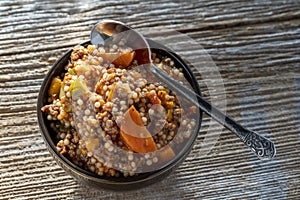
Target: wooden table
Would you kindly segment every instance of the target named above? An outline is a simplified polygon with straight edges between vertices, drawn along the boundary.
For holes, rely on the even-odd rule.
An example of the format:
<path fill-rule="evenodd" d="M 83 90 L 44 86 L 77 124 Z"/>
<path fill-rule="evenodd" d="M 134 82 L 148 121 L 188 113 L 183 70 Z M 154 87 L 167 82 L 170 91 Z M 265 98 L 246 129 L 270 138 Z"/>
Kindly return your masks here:
<path fill-rule="evenodd" d="M 299 0 L 269 1 L 212 0 L 194 1 L 171 1 L 167 0 L 146 2 L 133 0 L 127 2 L 90 0 L 80 1 L 74 0 L 40 1 L 32 0 L 20 1 L 1 0 L 0 5 L 0 193 L 1 199 L 295 199 L 300 198 L 300 37 L 300 4 Z M 76 181 L 57 165 L 47 150 L 40 133 L 37 123 L 36 106 L 39 89 L 45 75 L 57 58 L 68 49 L 84 40 L 88 40 L 91 28 L 97 21 L 105 18 L 120 20 L 155 38 L 160 36 L 151 27 L 161 29 L 172 28 L 192 38 L 209 53 L 217 67 L 224 85 L 224 93 L 213 92 L 214 83 L 219 80 L 206 78 L 206 81 L 197 75 L 204 98 L 214 102 L 223 102 L 226 94 L 226 112 L 244 125 L 272 139 L 276 143 L 277 156 L 274 160 L 267 162 L 259 160 L 248 150 L 236 136 L 215 123 L 208 116 L 204 115 L 201 131 L 194 147 L 189 156 L 176 172 L 162 182 L 141 190 L 123 193 L 118 193 L 87 188 Z M 216 143 L 207 155 L 200 154 L 204 136 Z"/>

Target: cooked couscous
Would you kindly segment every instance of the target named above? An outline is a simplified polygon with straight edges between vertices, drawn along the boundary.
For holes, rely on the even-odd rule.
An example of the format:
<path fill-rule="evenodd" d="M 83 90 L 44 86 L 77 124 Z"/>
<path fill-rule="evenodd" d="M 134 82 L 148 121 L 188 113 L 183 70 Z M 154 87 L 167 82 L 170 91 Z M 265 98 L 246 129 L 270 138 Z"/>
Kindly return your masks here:
<path fill-rule="evenodd" d="M 180 103 L 179 98 L 154 76 L 145 72 L 138 62 L 135 51 L 121 43 L 117 45 L 115 44 L 107 47 L 90 45 L 74 47 L 68 64 L 65 68 L 65 72 L 53 79 L 48 92 L 48 104 L 41 109 L 46 114 L 47 120 L 51 121 L 51 126 L 56 136 L 56 144 L 57 150 L 75 164 L 100 176 L 132 176 L 139 173 L 138 169 L 140 165 L 153 166 L 165 159 L 171 159 L 176 153 L 169 147 L 160 154 L 151 153 L 166 147 L 178 134 L 179 126 L 185 130 L 175 142 L 179 143 L 190 136 L 196 124 L 194 116 L 197 110 L 193 105 L 185 109 Z M 153 63 L 179 81 L 183 81 L 184 77 L 181 69 L 176 68 L 173 61 L 169 58 L 162 57 L 156 53 L 152 53 Z M 127 153 L 117 154 L 121 151 Z"/>

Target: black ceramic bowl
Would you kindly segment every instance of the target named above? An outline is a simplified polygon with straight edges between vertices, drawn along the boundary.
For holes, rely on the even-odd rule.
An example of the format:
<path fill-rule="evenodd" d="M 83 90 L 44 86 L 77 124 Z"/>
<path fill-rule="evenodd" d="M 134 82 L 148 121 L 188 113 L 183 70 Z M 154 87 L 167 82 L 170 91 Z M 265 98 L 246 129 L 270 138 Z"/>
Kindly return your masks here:
<path fill-rule="evenodd" d="M 136 176 L 128 177 L 109 177 L 111 178 L 98 176 L 77 166 L 70 161 L 56 150 L 55 138 L 55 134 L 50 127 L 50 123 L 47 119 L 45 114 L 40 110 L 47 102 L 47 92 L 50 86 L 52 78 L 61 74 L 64 70 L 64 68 L 68 63 L 72 49 L 70 49 L 55 63 L 46 76 L 42 84 L 39 94 L 37 107 L 38 121 L 43 138 L 51 154 L 60 166 L 70 174 L 82 182 L 99 189 L 109 189 L 118 191 L 136 189 L 141 188 L 154 183 L 163 179 L 178 167 L 178 166 L 187 156 L 191 149 L 200 129 L 202 118 L 202 113 L 200 109 L 197 112 L 198 117 L 195 130 L 177 155 L 172 160 L 159 170 L 140 174 Z M 164 46 L 148 39 L 151 50 L 161 56 L 170 58 L 175 62 L 175 66 L 183 68 L 183 73 L 196 93 L 200 94 L 199 86 L 188 65 L 177 55 Z M 88 45 L 89 41 L 82 43 L 82 45 Z"/>

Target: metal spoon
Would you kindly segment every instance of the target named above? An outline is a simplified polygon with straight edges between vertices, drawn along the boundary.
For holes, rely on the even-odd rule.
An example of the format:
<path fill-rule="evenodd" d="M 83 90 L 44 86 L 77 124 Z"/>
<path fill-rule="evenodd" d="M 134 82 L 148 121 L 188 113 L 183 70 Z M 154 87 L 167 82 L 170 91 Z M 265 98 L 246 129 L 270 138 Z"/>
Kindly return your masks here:
<path fill-rule="evenodd" d="M 150 69 L 152 72 L 154 74 L 172 90 L 179 94 L 186 99 L 202 110 L 225 127 L 238 136 L 260 159 L 267 160 L 271 159 L 275 156 L 276 152 L 274 143 L 270 140 L 259 134 L 244 127 L 205 100 L 200 96 L 193 91 L 183 85 L 179 83 L 170 76 L 165 72 L 154 65 L 151 60 L 151 51 L 149 45 L 145 39 L 141 34 L 122 22 L 111 20 L 104 20 L 94 26 L 91 32 L 90 38 L 92 44 L 97 45 L 102 44 L 102 45 L 106 44 L 110 42 L 117 42 L 124 38 L 126 39 L 128 45 L 135 50 L 143 49 L 144 50 L 145 63 L 150 64 Z M 197 97 L 197 99 L 192 97 Z"/>

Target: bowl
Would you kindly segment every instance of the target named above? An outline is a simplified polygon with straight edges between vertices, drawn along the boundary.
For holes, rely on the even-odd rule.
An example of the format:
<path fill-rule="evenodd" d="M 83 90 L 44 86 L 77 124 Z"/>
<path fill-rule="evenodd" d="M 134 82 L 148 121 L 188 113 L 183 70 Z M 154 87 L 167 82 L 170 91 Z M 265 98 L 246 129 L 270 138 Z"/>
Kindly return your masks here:
<path fill-rule="evenodd" d="M 45 77 L 39 92 L 37 107 L 37 111 L 38 121 L 41 133 L 47 148 L 57 163 L 68 173 L 81 182 L 93 187 L 100 189 L 106 189 L 118 191 L 127 190 L 132 190 L 142 188 L 159 181 L 163 179 L 175 170 L 186 157 L 192 148 L 201 127 L 202 115 L 202 111 L 197 109 L 197 116 L 196 126 L 190 137 L 187 140 L 181 150 L 177 153 L 175 157 L 162 167 L 156 170 L 136 175 L 138 176 L 122 177 L 107 177 L 99 176 L 93 173 L 83 169 L 73 163 L 57 151 L 55 143 L 55 135 L 50 127 L 50 123 L 47 119 L 47 116 L 40 110 L 47 102 L 47 92 L 50 86 L 52 78 L 59 75 L 64 72 L 64 68 L 68 63 L 72 50 L 71 48 L 57 60 Z M 183 69 L 183 73 L 186 79 L 197 94 L 201 95 L 198 83 L 188 64 L 181 59 L 177 54 L 173 52 L 165 46 L 151 40 L 147 39 L 152 52 L 154 52 L 164 57 L 168 57 L 172 59 L 177 67 L 179 66 Z M 80 45 L 86 45 L 90 44 L 90 40 L 82 43 Z"/>

